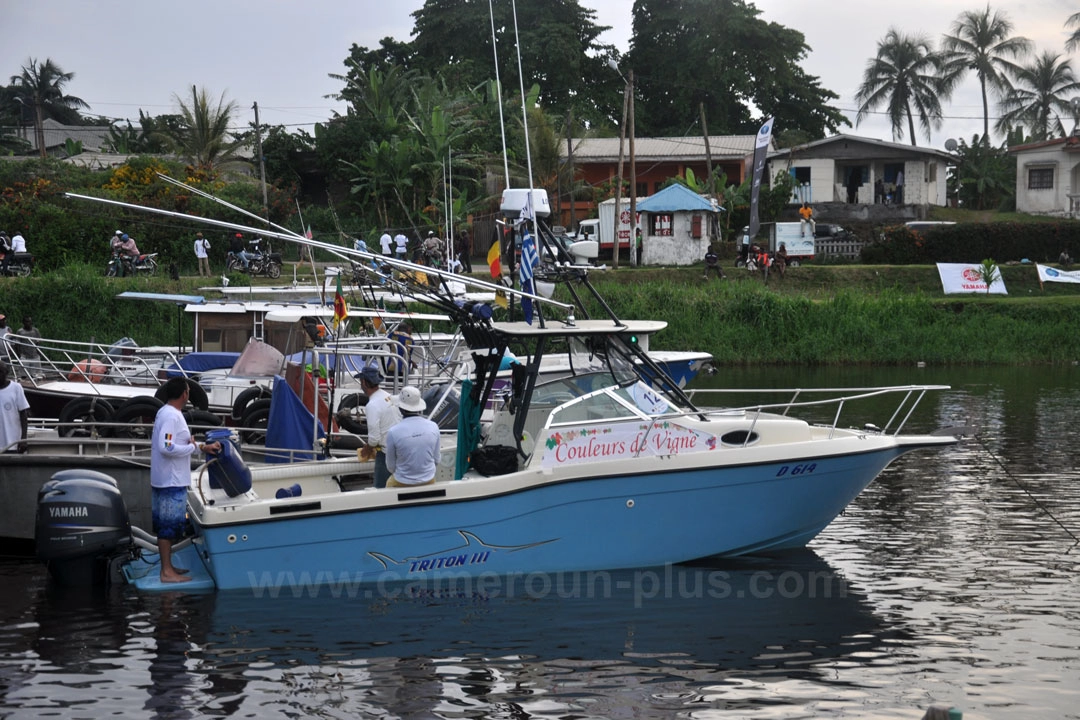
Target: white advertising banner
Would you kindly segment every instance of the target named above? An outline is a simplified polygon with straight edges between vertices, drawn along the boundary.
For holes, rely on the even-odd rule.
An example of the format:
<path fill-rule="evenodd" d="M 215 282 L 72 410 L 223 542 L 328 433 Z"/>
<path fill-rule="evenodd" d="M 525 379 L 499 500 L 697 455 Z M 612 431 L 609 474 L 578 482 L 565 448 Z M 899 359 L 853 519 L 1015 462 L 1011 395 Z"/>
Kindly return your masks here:
<path fill-rule="evenodd" d="M 987 293 L 987 287 L 981 278 L 979 270 L 981 266 L 977 264 L 957 263 L 937 263 L 937 266 L 945 294 L 980 293 Z M 999 272 L 989 289 L 989 294 L 1007 294 L 1007 290 Z"/>
<path fill-rule="evenodd" d="M 1080 283 L 1080 271 L 1067 271 L 1038 264 L 1036 265 L 1040 282 Z"/>

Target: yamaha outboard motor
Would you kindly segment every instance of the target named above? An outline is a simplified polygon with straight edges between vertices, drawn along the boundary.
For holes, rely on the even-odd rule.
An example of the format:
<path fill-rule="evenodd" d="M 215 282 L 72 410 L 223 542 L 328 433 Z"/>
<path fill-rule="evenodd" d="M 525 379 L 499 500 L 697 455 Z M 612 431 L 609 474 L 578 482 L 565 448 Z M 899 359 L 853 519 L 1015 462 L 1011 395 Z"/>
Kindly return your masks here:
<path fill-rule="evenodd" d="M 131 528 L 128 514 L 116 482 L 112 477 L 92 470 L 76 469 L 57 472 L 41 488 L 38 495 L 35 534 L 37 555 L 47 566 L 54 579 L 65 585 L 81 585 L 104 584 L 113 579 L 112 570 L 118 560 L 127 556 L 131 543 Z"/>

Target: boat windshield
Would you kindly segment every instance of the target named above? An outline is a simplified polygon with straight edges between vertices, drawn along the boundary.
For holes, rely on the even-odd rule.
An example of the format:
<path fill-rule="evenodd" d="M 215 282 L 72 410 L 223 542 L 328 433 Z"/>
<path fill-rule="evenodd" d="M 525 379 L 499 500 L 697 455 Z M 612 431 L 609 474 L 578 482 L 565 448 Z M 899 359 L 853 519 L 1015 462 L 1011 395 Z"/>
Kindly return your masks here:
<path fill-rule="evenodd" d="M 607 372 L 609 384 L 627 385 L 637 381 L 638 377 L 635 366 L 626 349 L 610 337 L 594 337 L 583 338 L 574 337 L 569 339 L 569 348 L 571 360 L 575 373 L 587 373 Z"/>
<path fill-rule="evenodd" d="M 544 386 L 553 391 L 545 397 L 549 403 L 566 403 L 552 412 L 548 422 L 549 426 L 567 423 L 604 422 L 660 416 L 673 411 L 673 405 L 665 395 L 641 381 L 628 385 L 612 385 L 612 376 L 598 374 L 588 377 L 595 385 L 595 390 L 578 394 L 575 398 L 570 398 L 571 392 L 583 390 L 582 386 L 575 382 L 585 378 L 567 378 Z M 555 388 L 561 386 L 562 393 L 554 392 Z"/>

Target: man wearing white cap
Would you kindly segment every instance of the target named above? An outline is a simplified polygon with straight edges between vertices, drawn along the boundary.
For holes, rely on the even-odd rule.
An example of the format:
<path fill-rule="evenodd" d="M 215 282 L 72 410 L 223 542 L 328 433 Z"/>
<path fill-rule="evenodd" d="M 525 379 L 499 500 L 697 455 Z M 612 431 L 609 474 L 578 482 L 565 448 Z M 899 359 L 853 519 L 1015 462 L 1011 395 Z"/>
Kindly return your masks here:
<path fill-rule="evenodd" d="M 414 487 L 434 483 L 437 466 L 441 458 L 439 429 L 437 424 L 422 415 L 426 410 L 426 405 L 419 390 L 411 385 L 402 388 L 397 400 L 403 419 L 388 431 L 386 439 L 386 454 L 387 466 L 392 474 L 387 483 L 387 487 Z"/>
<path fill-rule="evenodd" d="M 375 459 L 374 484 L 376 488 L 385 488 L 391 471 L 387 467 L 387 457 L 385 452 L 386 438 L 389 429 L 401 420 L 401 415 L 391 395 L 380 387 L 384 378 L 375 366 L 367 366 L 360 374 L 361 388 L 367 397 L 367 402 L 364 408 L 368 432 L 367 442 L 358 454 L 364 460 Z"/>

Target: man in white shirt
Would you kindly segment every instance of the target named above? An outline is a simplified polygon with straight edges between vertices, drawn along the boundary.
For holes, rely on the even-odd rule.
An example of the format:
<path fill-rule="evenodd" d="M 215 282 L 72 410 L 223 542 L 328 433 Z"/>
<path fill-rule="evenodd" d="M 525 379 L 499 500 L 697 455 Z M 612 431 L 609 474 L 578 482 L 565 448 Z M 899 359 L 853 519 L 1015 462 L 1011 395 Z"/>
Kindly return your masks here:
<path fill-rule="evenodd" d="M 188 379 L 175 376 L 162 386 L 166 401 L 156 414 L 151 443 L 151 458 L 152 522 L 160 557 L 160 579 L 162 583 L 181 583 L 191 580 L 184 574 L 186 570 L 175 568 L 172 563 L 172 545 L 183 538 L 187 506 L 187 490 L 191 483 L 191 455 L 200 451 L 215 453 L 221 450 L 220 442 L 200 444 L 192 437 L 182 411 L 189 399 Z"/>
<path fill-rule="evenodd" d="M 22 385 L 9 379 L 9 369 L 6 363 L 0 361 L 0 452 L 26 452 L 27 448 L 26 442 L 28 427 L 29 404 L 26 398 Z"/>
<path fill-rule="evenodd" d="M 197 232 L 194 244 L 194 251 L 198 260 L 199 270 L 200 277 L 210 277 L 210 270 L 208 260 L 208 251 L 210 244 L 208 240 L 204 238 L 202 232 Z"/>
<path fill-rule="evenodd" d="M 395 248 L 395 258 L 403 261 L 407 259 L 407 245 L 408 241 L 406 236 L 402 233 L 399 232 L 394 238 Z"/>
<path fill-rule="evenodd" d="M 393 240 L 387 229 L 380 238 L 381 254 L 389 258 L 392 254 L 393 250 L 392 248 Z"/>
<path fill-rule="evenodd" d="M 402 388 L 397 400 L 403 419 L 389 430 L 386 441 L 387 468 L 393 473 L 387 483 L 387 487 L 416 487 L 434 483 L 437 467 L 441 457 L 439 425 L 422 415 L 426 410 L 426 405 L 419 390 L 411 385 Z"/>
<path fill-rule="evenodd" d="M 384 378 L 376 367 L 368 366 L 361 373 L 361 388 L 367 397 L 365 411 L 368 433 L 367 443 L 360 449 L 359 456 L 366 460 L 373 458 L 375 462 L 374 477 L 375 488 L 385 488 L 390 475 L 385 452 L 386 437 L 390 429 L 401 420 L 401 414 L 394 403 L 392 396 L 380 387 Z"/>
<path fill-rule="evenodd" d="M 23 253 L 27 252 L 26 242 L 23 236 L 17 231 L 11 239 L 12 249 L 13 253 Z"/>

